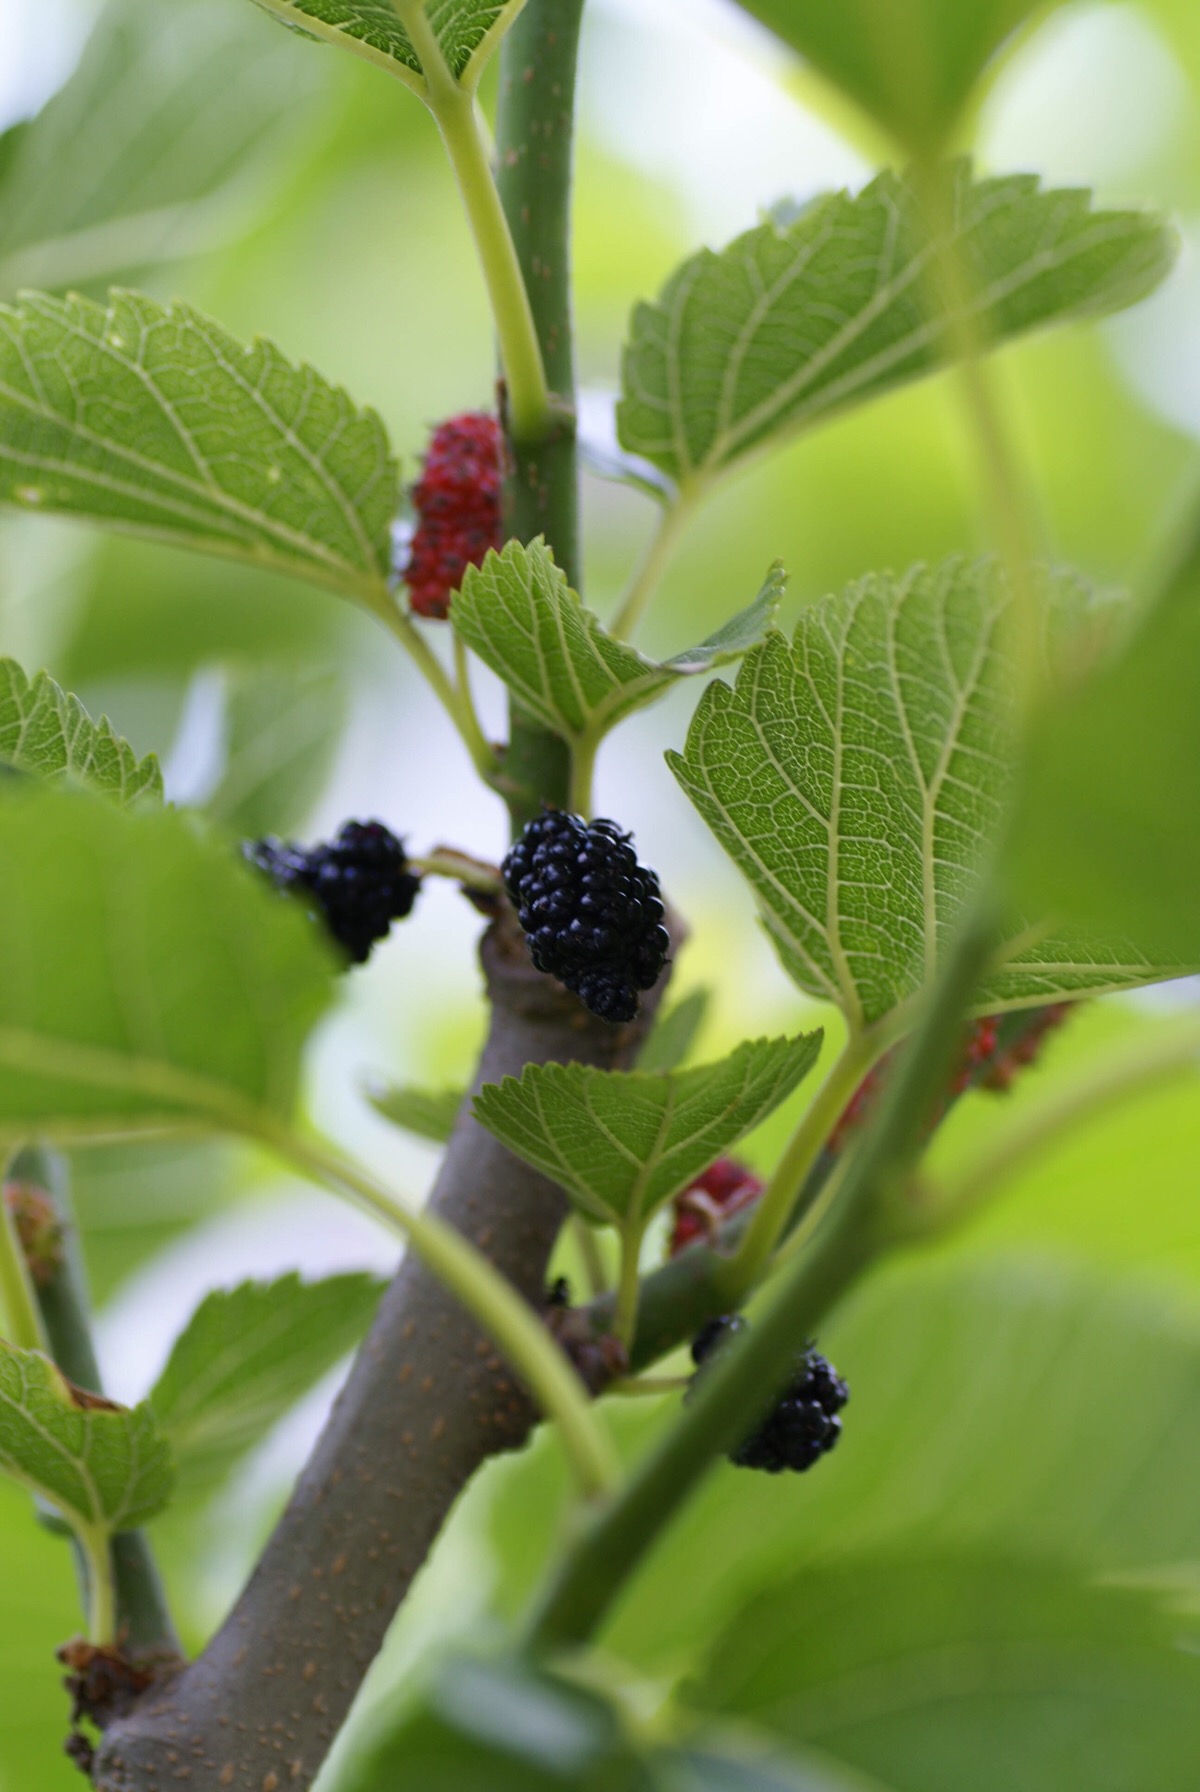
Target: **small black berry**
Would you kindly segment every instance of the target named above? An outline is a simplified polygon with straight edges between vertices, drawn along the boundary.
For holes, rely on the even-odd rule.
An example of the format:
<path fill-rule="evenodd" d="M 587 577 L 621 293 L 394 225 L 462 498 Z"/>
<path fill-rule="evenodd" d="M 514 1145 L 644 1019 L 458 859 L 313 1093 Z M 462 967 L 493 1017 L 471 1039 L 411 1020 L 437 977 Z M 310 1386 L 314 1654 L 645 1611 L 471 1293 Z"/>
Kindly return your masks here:
<path fill-rule="evenodd" d="M 736 1466 L 772 1472 L 803 1472 L 836 1446 L 842 1427 L 838 1414 L 849 1400 L 849 1389 L 826 1359 L 810 1343 L 799 1360 L 792 1380 L 762 1423 L 731 1452 L 728 1459 Z M 691 1349 L 699 1380 L 705 1366 L 737 1332 L 745 1328 L 746 1321 L 728 1315 L 708 1322 L 694 1338 Z"/>
<path fill-rule="evenodd" d="M 333 841 L 307 849 L 271 838 L 244 844 L 244 855 L 281 889 L 304 894 L 314 903 L 331 935 L 355 963 L 365 963 L 374 944 L 386 936 L 392 922 L 410 914 L 420 887 L 420 878 L 409 869 L 402 843 L 379 821 L 351 822 L 345 824 Z"/>
<path fill-rule="evenodd" d="M 596 1015 L 615 1024 L 633 1020 L 638 1010 L 638 992 L 653 987 L 666 963 L 669 941 L 657 875 L 638 863 L 628 835 L 607 819 L 588 823 L 578 816 L 551 809 L 529 823 L 504 860 L 502 871 L 535 967 L 563 983 Z"/>

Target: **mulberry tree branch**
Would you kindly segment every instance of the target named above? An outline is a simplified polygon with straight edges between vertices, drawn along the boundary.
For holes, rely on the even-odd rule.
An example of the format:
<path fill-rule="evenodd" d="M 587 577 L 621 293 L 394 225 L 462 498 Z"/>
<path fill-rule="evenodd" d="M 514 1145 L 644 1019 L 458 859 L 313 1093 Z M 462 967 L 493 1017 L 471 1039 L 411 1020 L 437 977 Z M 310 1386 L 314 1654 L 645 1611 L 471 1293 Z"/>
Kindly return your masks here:
<path fill-rule="evenodd" d="M 537 1416 L 526 1392 L 465 1312 L 413 1256 L 403 1262 L 289 1505 L 238 1603 L 199 1659 L 144 1697 L 132 1714 L 109 1728 L 98 1758 L 94 1783 L 107 1792 L 145 1792 L 171 1784 L 184 1766 L 193 1792 L 302 1792 L 311 1785 L 400 1604 L 463 1486 L 490 1455 L 521 1445 Z M 540 1305 L 547 1262 L 565 1213 L 558 1188 L 509 1155 L 464 1109 L 459 1118 L 431 1199 L 431 1208 L 484 1251 L 528 1301 Z M 521 939 L 497 924 L 484 939 L 483 957 L 493 1017 L 476 1084 L 519 1073 L 526 1063 L 568 1059 L 621 1068 L 632 1062 L 655 1007 L 653 995 L 638 1023 L 616 1028 L 593 1018 L 557 984 L 531 970 Z"/>

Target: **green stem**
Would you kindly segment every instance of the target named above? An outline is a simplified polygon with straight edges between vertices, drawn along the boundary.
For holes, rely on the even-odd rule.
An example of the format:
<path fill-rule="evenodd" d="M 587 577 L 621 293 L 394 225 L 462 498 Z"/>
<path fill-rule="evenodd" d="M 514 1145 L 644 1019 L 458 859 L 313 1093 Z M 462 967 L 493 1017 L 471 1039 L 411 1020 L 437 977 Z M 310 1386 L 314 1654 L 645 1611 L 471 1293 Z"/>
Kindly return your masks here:
<path fill-rule="evenodd" d="M 104 1391 L 92 1339 L 89 1296 L 72 1201 L 67 1166 L 60 1155 L 41 1148 L 28 1148 L 14 1160 L 13 1175 L 41 1190 L 52 1202 L 61 1234 L 61 1261 L 52 1277 L 32 1286 L 50 1356 L 67 1377 L 78 1386 L 98 1394 Z M 154 1556 L 144 1531 L 122 1531 L 108 1539 L 110 1570 L 115 1584 L 116 1632 L 124 1649 L 131 1655 L 164 1658 L 181 1651 Z M 80 1542 L 86 1598 L 90 1601 L 92 1573 Z"/>
<path fill-rule="evenodd" d="M 583 1382 L 540 1320 L 484 1255 L 456 1230 L 429 1214 L 413 1210 L 355 1165 L 322 1146 L 282 1129 L 265 1141 L 305 1174 L 354 1199 L 375 1217 L 400 1230 L 428 1268 L 476 1318 L 527 1383 L 545 1413 L 555 1421 L 584 1493 L 591 1496 L 612 1488 L 619 1471 L 613 1449 L 593 1409 Z"/>
<path fill-rule="evenodd" d="M 1085 1122 L 1108 1113 L 1114 1105 L 1156 1087 L 1175 1076 L 1200 1069 L 1200 1022 L 1191 1016 L 1182 1024 L 1154 1029 L 1153 1034 L 1109 1054 L 1087 1077 L 1064 1089 L 1054 1091 L 1007 1123 L 996 1141 L 979 1153 L 951 1180 L 939 1187 L 921 1184 L 918 1204 L 907 1203 L 901 1225 L 904 1235 L 936 1234 L 964 1223 L 995 1197 L 996 1191 L 1022 1168 Z"/>
<path fill-rule="evenodd" d="M 471 680 L 469 656 L 465 643 L 455 630 L 453 634 L 453 651 L 456 681 L 456 693 L 462 734 L 476 768 L 485 766 L 490 768 L 485 775 L 490 779 L 494 776 L 497 764 L 496 753 L 484 734 L 475 705 Z"/>
<path fill-rule="evenodd" d="M 657 589 L 681 534 L 691 518 L 696 502 L 694 493 L 685 498 L 681 493 L 675 500 L 663 506 L 643 555 L 623 596 L 609 629 L 610 633 L 621 640 L 632 637 Z"/>
<path fill-rule="evenodd" d="M 503 43 L 496 122 L 498 187 L 531 306 L 554 403 L 556 426 L 543 441 L 525 442 L 510 419 L 510 472 L 504 494 L 504 535 L 524 542 L 542 534 L 574 590 L 583 591 L 579 543 L 574 354 L 571 306 L 571 184 L 576 65 L 583 0 L 528 0 Z M 510 740 L 504 763 L 504 793 L 516 831 L 546 805 L 562 809 L 569 804 L 570 756 L 566 743 L 513 703 L 510 707 Z"/>
<path fill-rule="evenodd" d="M 469 692 L 457 687 L 417 626 L 401 611 L 389 605 L 379 612 L 386 624 L 405 648 L 424 677 L 457 731 L 481 780 L 490 786 L 495 786 L 499 762 L 498 755 L 482 734 Z"/>
<path fill-rule="evenodd" d="M 568 804 L 570 810 L 586 819 L 590 819 L 593 797 L 593 782 L 595 763 L 600 743 L 599 738 L 585 735 L 573 743 L 571 750 L 571 771 Z"/>
<path fill-rule="evenodd" d="M 913 169 L 913 181 L 935 244 L 933 267 L 934 296 L 944 309 L 967 421 L 975 442 L 988 521 L 1008 577 L 1013 605 L 1010 632 L 1017 677 L 1018 714 L 1023 719 L 1037 702 L 1043 680 L 1040 627 L 1032 571 L 1038 540 L 1031 507 L 1000 413 L 990 373 L 982 358 L 991 344 L 980 318 L 977 292 L 971 274 L 952 244 L 956 225 L 949 167 L 920 161 Z"/>
<path fill-rule="evenodd" d="M 640 1225 L 629 1227 L 622 1232 L 620 1242 L 620 1263 L 613 1323 L 613 1334 L 627 1354 L 631 1351 L 636 1331 L 637 1314 L 640 1291 L 639 1267 L 643 1229 Z"/>
<path fill-rule="evenodd" d="M 112 1646 L 117 1640 L 117 1608 L 110 1533 L 102 1527 L 81 1527 L 75 1533 L 86 1562 L 88 1590 L 88 1633 L 90 1641 L 99 1646 Z"/>
<path fill-rule="evenodd" d="M 864 1032 L 851 1036 L 801 1119 L 761 1197 L 739 1246 L 721 1277 L 732 1305 L 739 1305 L 761 1277 L 793 1219 L 796 1202 L 834 1128 L 860 1083 L 882 1056 L 887 1043 L 875 1032 Z"/>
<path fill-rule="evenodd" d="M 498 868 L 451 849 L 439 848 L 427 854 L 409 856 L 407 862 L 411 870 L 419 876 L 439 876 L 456 883 L 465 889 L 491 897 L 499 897 L 503 891 L 503 883 Z"/>
<path fill-rule="evenodd" d="M 531 444 L 544 440 L 553 425 L 553 414 L 542 353 L 525 280 L 498 191 L 473 94 L 461 87 L 447 67 L 423 0 L 397 0 L 397 7 L 419 56 L 426 81 L 428 102 L 444 142 L 466 210 L 487 288 L 505 380 L 508 423 L 515 439 Z"/>
<path fill-rule="evenodd" d="M 691 1384 L 691 1376 L 645 1376 L 617 1381 L 604 1390 L 605 1394 L 623 1398 L 660 1397 L 673 1393 L 683 1393 Z"/>
<path fill-rule="evenodd" d="M 627 1579 L 718 1456 L 745 1435 L 770 1402 L 800 1339 L 812 1331 L 816 1319 L 851 1285 L 884 1244 L 877 1222 L 881 1204 L 897 1179 L 904 1179 L 920 1147 L 924 1121 L 948 1070 L 964 1012 L 987 962 L 994 933 L 990 906 L 980 901 L 951 947 L 915 1033 L 861 1145 L 847 1167 L 838 1200 L 810 1249 L 777 1278 L 753 1325 L 716 1358 L 679 1420 L 638 1464 L 618 1495 L 582 1528 L 535 1613 L 527 1641 L 535 1652 L 580 1644 L 591 1638 Z"/>
<path fill-rule="evenodd" d="M 17 1231 L 16 1220 L 0 1191 L 0 1311 L 3 1315 L 8 1343 L 19 1349 L 47 1352 L 47 1341 L 37 1304 L 34 1288 Z"/>
<path fill-rule="evenodd" d="M 572 1213 L 570 1223 L 570 1228 L 591 1299 L 595 1299 L 605 1294 L 609 1287 L 609 1274 L 595 1229 L 578 1213 Z"/>

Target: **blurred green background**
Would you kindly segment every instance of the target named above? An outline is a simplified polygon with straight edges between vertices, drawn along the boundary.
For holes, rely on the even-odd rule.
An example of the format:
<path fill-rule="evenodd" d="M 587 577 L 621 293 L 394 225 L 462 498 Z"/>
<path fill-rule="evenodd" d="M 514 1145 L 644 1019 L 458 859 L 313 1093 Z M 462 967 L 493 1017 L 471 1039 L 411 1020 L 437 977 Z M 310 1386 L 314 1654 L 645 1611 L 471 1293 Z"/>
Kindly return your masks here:
<path fill-rule="evenodd" d="M 740 1661 L 739 1623 L 774 1636 L 798 1679 L 821 1680 L 787 1628 L 803 1608 L 843 1668 L 839 1698 L 814 1705 L 712 1667 L 694 1697 L 735 1720 L 760 1719 L 860 1776 L 836 1783 L 917 1792 L 1167 1792 L 1196 1784 L 1200 1724 L 1159 1687 L 1163 1738 L 1153 1780 L 1123 1779 L 1120 1707 L 1046 1671 L 1041 1754 L 1013 1777 L 1013 1713 L 988 1674 L 1067 1574 L 1060 1630 L 1086 1640 L 1116 1688 L 1136 1687 L 1140 1647 L 1129 1587 L 1168 1589 L 1173 1622 L 1189 1635 L 1200 1566 L 1200 1102 L 1195 1074 L 1129 1103 L 1049 1155 L 936 1261 L 891 1266 L 862 1290 L 821 1341 L 855 1388 L 843 1447 L 810 1484 L 718 1473 L 622 1607 L 608 1641 L 648 1714 L 720 1626 Z M 411 477 L 429 425 L 455 409 L 488 405 L 493 368 L 482 288 L 433 127 L 410 96 L 368 68 L 285 33 L 243 0 L 0 1 L 0 300 L 24 285 L 100 290 L 113 281 L 192 301 L 244 338 L 260 331 L 379 409 Z M 504 824 L 398 650 L 363 616 L 282 579 L 33 518 L 0 520 L 0 652 L 50 670 L 137 746 L 163 754 L 170 796 L 209 804 L 236 830 L 320 835 L 350 816 L 379 815 L 421 849 L 442 839 L 495 856 Z M 1113 324 L 1040 339 L 1003 355 L 996 378 L 1051 552 L 1104 588 L 1150 583 L 1200 491 L 1200 12 L 1192 0 L 1053 8 L 1000 71 L 978 121 L 979 162 L 1094 186 L 1104 202 L 1154 201 L 1174 211 L 1185 242 L 1178 269 L 1156 299 Z M 864 179 L 873 146 L 779 46 L 726 0 L 592 0 L 584 50 L 576 253 L 580 372 L 603 415 L 629 310 L 701 241 L 721 243 L 774 201 Z M 684 540 L 646 633 L 651 650 L 697 639 L 752 596 L 774 557 L 791 571 L 786 614 L 863 572 L 984 544 L 974 465 L 951 383 L 937 379 L 833 424 L 726 488 Z M 258 1273 L 391 1265 L 390 1240 L 239 1151 L 162 1146 L 80 1154 L 76 1186 L 111 1392 L 132 1399 L 151 1383 L 180 1320 L 207 1287 Z M 391 1130 L 362 1099 L 367 1075 L 449 1082 L 466 1073 L 482 1023 L 470 911 L 435 892 L 347 989 L 313 1056 L 309 1101 L 319 1121 L 414 1194 L 428 1181 L 434 1154 Z M 695 697 L 691 693 L 636 719 L 604 750 L 596 806 L 629 826 L 692 926 L 677 985 L 716 989 L 701 1050 L 809 1021 L 753 925 L 749 899 L 661 764 Z M 546 1556 L 562 1486 L 546 1441 L 486 1473 L 464 1502 L 367 1689 L 364 1723 L 438 1637 L 474 1635 L 519 1604 Z M 65 1714 L 51 1651 L 79 1625 L 67 1550 L 31 1523 L 24 1495 L 0 1483 L 0 1792 L 56 1792 L 79 1782 L 60 1752 Z M 181 1624 L 197 1646 L 233 1595 L 324 1410 L 328 1388 L 284 1424 L 208 1509 L 169 1516 L 156 1527 Z M 1055 1039 L 1036 1078 L 1006 1101 L 971 1097 L 936 1148 L 948 1164 L 1008 1125 L 1021 1104 L 1197 992 L 1099 1004 Z M 587 596 L 602 613 L 612 606 L 652 521 L 644 497 L 587 476 Z M 879 1688 L 868 1644 L 976 1663 L 938 1723 Z M 623 1422 L 632 1446 L 657 1415 L 642 1410 Z M 766 1163 L 787 1114 L 751 1144 Z M 1087 1604 L 1096 1577 L 1118 1603 Z M 36 126 L 21 125 L 69 81 Z"/>

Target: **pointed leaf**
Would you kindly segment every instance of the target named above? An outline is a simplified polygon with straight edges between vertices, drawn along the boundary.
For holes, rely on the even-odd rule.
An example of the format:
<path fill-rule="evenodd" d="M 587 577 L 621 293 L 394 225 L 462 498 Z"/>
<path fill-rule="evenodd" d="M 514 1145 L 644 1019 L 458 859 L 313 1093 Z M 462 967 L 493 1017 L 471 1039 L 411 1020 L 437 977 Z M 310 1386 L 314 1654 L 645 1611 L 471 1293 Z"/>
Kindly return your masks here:
<path fill-rule="evenodd" d="M 957 1556 L 920 1553 L 862 1557 L 806 1568 L 750 1602 L 717 1639 L 693 1695 L 699 1708 L 755 1722 L 789 1743 L 814 1746 L 897 1792 L 949 1792 L 969 1784 L 973 1792 L 1059 1792 L 1067 1784 L 1104 1792 L 1154 1786 L 1156 1792 L 1189 1792 L 1200 1736 L 1200 1665 L 1193 1650 L 1180 1646 L 1179 1620 L 1144 1590 L 1090 1586 L 1054 1563 L 1001 1556 Z"/>
<path fill-rule="evenodd" d="M 282 22 L 326 42 L 337 43 L 399 78 L 420 94 L 426 85 L 422 63 L 402 16 L 408 8 L 405 0 L 394 6 L 390 0 L 257 0 L 258 4 Z M 474 88 L 488 60 L 523 5 L 525 0 L 426 0 L 425 8 L 448 70 L 462 86 Z"/>
<path fill-rule="evenodd" d="M 360 1342 L 373 1316 L 383 1284 L 367 1274 L 343 1274 L 308 1284 L 293 1273 L 269 1283 L 249 1282 L 207 1296 L 176 1341 L 167 1364 L 147 1400 L 159 1428 L 172 1446 L 184 1495 L 207 1492 L 245 1452 L 260 1443 L 274 1423 L 331 1368 Z"/>
<path fill-rule="evenodd" d="M 381 1116 L 416 1136 L 437 1144 L 444 1144 L 450 1139 L 459 1111 L 467 1097 L 464 1089 L 429 1090 L 407 1085 L 383 1085 L 368 1088 L 367 1094 L 371 1104 Z"/>
<path fill-rule="evenodd" d="M 552 731 L 573 742 L 598 740 L 621 719 L 656 699 L 681 677 L 704 673 L 743 654 L 766 634 L 776 614 L 785 579 L 781 566 L 773 567 L 755 601 L 699 646 L 658 664 L 609 634 L 572 589 L 540 537 L 526 547 L 512 540 L 499 554 L 490 551 L 482 566 L 469 570 L 450 612 L 457 634 L 506 684 L 525 709 Z"/>
<path fill-rule="evenodd" d="M 683 754 L 667 755 L 676 777 L 755 891 L 766 926 L 790 975 L 804 991 L 839 1004 L 853 1025 L 872 1024 L 897 1008 L 930 982 L 1009 801 L 1012 766 L 1008 671 L 1000 642 L 1007 586 L 995 565 L 951 560 L 935 568 L 872 576 L 805 611 L 792 643 L 777 634 L 747 658 L 734 689 L 717 682 L 702 696 Z M 977 1000 L 985 1013 L 1183 975 L 1187 965 L 1155 962 L 1127 942 L 1039 932 L 1021 918 Z M 1074 581 L 1058 575 L 1042 594 L 1047 608 L 1078 610 L 1081 595 Z"/>
<path fill-rule="evenodd" d="M 643 1071 L 673 1071 L 686 1061 L 704 1024 L 711 1003 L 711 992 L 702 986 L 691 991 L 657 1020 L 638 1058 L 637 1067 Z"/>
<path fill-rule="evenodd" d="M 582 1212 L 595 1221 L 637 1228 L 656 1210 L 760 1122 L 797 1087 L 818 1058 L 823 1034 L 817 1032 L 796 1038 L 748 1041 L 720 1062 L 676 1073 L 604 1071 L 581 1065 L 530 1065 L 518 1079 L 485 1086 L 474 1100 L 475 1116 L 512 1151 L 559 1183 Z"/>
<path fill-rule="evenodd" d="M 286 833 L 303 822 L 327 781 L 345 720 L 350 695 L 342 670 L 325 668 L 235 669 L 225 685 L 225 764 L 218 781 L 204 805 L 206 812 L 231 832 L 250 838 Z"/>
<path fill-rule="evenodd" d="M 333 992 L 334 957 L 310 919 L 240 862 L 233 846 L 204 839 L 190 819 L 170 811 L 124 812 L 89 794 L 54 791 L 23 781 L 0 790 L 0 1136 L 94 1136 L 173 1125 L 256 1132 L 268 1116 L 284 1117 L 293 1105 L 303 1041 Z"/>
<path fill-rule="evenodd" d="M 139 761 L 128 743 L 115 734 L 106 717 L 95 724 L 77 698 L 58 687 L 45 671 L 30 681 L 15 660 L 0 660 L 0 762 L 44 779 L 83 784 L 128 806 L 143 798 L 162 799 L 162 777 L 156 758 L 152 754 Z"/>
<path fill-rule="evenodd" d="M 942 147 L 988 66 L 1011 34 L 1032 15 L 1045 11 L 1045 0 L 874 0 L 845 0 L 833 9 L 816 0 L 738 0 L 742 7 L 767 25 L 915 153 Z"/>
<path fill-rule="evenodd" d="M 64 289 L 111 281 L 173 258 L 222 247 L 252 222 L 262 178 L 281 178 L 295 160 L 288 153 L 312 116 L 304 101 L 318 90 L 321 76 L 313 58 L 297 57 L 251 13 L 213 7 L 208 0 L 173 0 L 168 10 L 137 0 L 108 0 L 72 77 L 25 128 L 7 164 L 0 163 L 0 297 L 11 298 L 20 288 Z"/>
<path fill-rule="evenodd" d="M 679 268 L 655 304 L 638 306 L 624 360 L 619 426 L 623 447 L 650 460 L 683 486 L 706 482 L 747 456 L 851 404 L 883 393 L 942 365 L 953 355 L 963 320 L 949 318 L 934 299 L 936 251 L 911 188 L 886 172 L 855 197 L 841 192 L 817 200 L 790 223 L 764 222 L 717 254 L 706 249 Z M 1092 212 L 1083 191 L 1040 191 L 1035 177 L 1020 175 L 973 183 L 964 163 L 954 170 L 952 252 L 961 258 L 975 301 L 971 325 L 996 343 L 1050 323 L 1116 311 L 1151 292 L 1172 264 L 1175 242 L 1160 220 L 1138 212 Z"/>
<path fill-rule="evenodd" d="M 160 1510 L 170 1495 L 173 1473 L 169 1448 L 145 1404 L 132 1410 L 99 1402 L 71 1387 L 52 1362 L 37 1352 L 19 1350 L 0 1340 L 0 1468 L 59 1509 L 75 1529 L 104 1532 L 135 1528 Z"/>
<path fill-rule="evenodd" d="M 246 348 L 188 306 L 163 306 L 137 294 L 113 292 L 106 308 L 87 300 L 28 295 L 18 309 L 0 308 L 0 503 L 86 518 L 119 529 L 276 568 L 374 604 L 386 601 L 391 522 L 399 506 L 398 474 L 380 421 L 306 367 L 292 365 L 264 340 Z"/>

